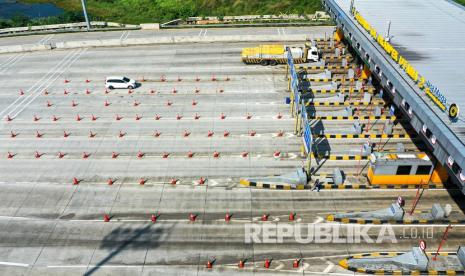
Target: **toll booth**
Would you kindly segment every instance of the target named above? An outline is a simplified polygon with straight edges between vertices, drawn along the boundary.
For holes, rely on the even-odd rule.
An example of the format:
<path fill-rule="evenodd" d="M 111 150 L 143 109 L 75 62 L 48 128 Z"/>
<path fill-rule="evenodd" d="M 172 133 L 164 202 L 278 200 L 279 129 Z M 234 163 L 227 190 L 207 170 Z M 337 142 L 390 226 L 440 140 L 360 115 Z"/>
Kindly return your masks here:
<path fill-rule="evenodd" d="M 425 185 L 431 182 L 440 183 L 445 181 L 444 177 L 439 177 L 440 172 L 440 168 L 435 169 L 435 164 L 426 153 L 381 153 L 377 152 L 370 155 L 370 162 L 368 172 L 368 179 L 371 185 L 402 185 L 406 184 Z"/>

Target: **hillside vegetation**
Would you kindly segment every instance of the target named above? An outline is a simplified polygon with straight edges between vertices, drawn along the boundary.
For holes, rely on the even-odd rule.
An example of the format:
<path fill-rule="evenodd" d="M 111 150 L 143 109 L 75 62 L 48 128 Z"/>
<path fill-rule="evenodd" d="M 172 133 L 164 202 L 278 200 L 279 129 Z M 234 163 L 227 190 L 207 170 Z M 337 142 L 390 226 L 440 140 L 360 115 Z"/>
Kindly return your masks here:
<path fill-rule="evenodd" d="M 87 0 L 87 7 L 92 20 L 97 20 L 114 21 L 122 23 L 136 24 L 147 22 L 165 22 L 173 19 L 184 18 L 191 16 L 203 16 L 214 15 L 218 16 L 231 15 L 258 14 L 258 15 L 269 14 L 285 14 L 289 13 L 304 14 L 310 14 L 322 9 L 321 0 Z M 20 2 L 37 3 L 53 3 L 67 11 L 81 11 L 81 0 L 24 0 Z"/>

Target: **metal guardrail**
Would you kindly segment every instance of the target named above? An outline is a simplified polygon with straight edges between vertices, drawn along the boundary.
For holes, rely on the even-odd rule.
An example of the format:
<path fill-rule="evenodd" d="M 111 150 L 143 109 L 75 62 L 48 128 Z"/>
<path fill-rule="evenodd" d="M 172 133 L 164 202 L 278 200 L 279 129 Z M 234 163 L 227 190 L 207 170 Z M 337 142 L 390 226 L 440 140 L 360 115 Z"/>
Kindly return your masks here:
<path fill-rule="evenodd" d="M 29 32 L 46 31 L 60 30 L 73 29 L 82 29 L 86 28 L 86 22 L 77 22 L 79 23 L 56 24 L 50 25 L 30 26 L 24 27 L 8 28 L 0 29 L 0 34 L 12 34 Z M 112 22 L 98 21 L 92 21 L 91 24 L 92 27 L 101 28 L 126 28 L 124 27 L 131 28 L 137 28 L 141 26 L 137 25 L 127 25 L 119 23 Z"/>

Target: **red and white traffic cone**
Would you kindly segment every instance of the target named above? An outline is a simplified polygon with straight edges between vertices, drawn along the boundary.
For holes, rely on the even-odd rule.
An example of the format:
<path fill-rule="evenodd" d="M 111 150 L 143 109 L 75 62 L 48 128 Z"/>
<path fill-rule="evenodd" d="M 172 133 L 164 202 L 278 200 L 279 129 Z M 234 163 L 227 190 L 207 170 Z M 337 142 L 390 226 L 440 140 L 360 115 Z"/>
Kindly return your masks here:
<path fill-rule="evenodd" d="M 210 130 L 211 131 L 208 131 L 207 137 L 212 137 L 214 134 L 214 132 Z"/>
<path fill-rule="evenodd" d="M 9 122 L 13 120 L 10 116 L 11 115 L 7 115 L 5 120 Z"/>
<path fill-rule="evenodd" d="M 80 180 L 75 177 L 73 179 L 73 185 L 78 185 L 80 182 Z"/>
<path fill-rule="evenodd" d="M 47 107 L 51 107 L 53 104 L 49 101 L 47 101 Z"/>
<path fill-rule="evenodd" d="M 71 106 L 73 107 L 76 107 L 78 105 L 73 99 L 72 102 Z"/>
<path fill-rule="evenodd" d="M 196 214 L 190 213 L 189 216 L 189 221 L 194 222 L 196 220 L 197 216 Z"/>
<path fill-rule="evenodd" d="M 139 185 L 146 185 L 144 184 L 148 181 L 146 179 L 142 178 L 139 180 Z"/>
<path fill-rule="evenodd" d="M 90 153 L 84 152 L 83 151 L 82 157 L 83 159 L 87 159 L 90 155 Z"/>
<path fill-rule="evenodd" d="M 263 214 L 261 218 L 262 221 L 268 221 L 269 215 L 267 214 Z"/>
<path fill-rule="evenodd" d="M 167 159 L 169 157 L 169 153 L 165 152 L 164 152 L 162 156 L 162 158 Z"/>
<path fill-rule="evenodd" d="M 161 131 L 160 133 L 158 130 L 154 132 L 154 136 L 157 137 L 159 137 L 161 135 Z"/>
<path fill-rule="evenodd" d="M 111 155 L 112 159 L 116 159 L 119 155 L 118 153 L 114 152 L 112 152 L 112 157 Z"/>
<path fill-rule="evenodd" d="M 25 94 L 23 90 L 21 89 L 19 93 L 20 96 L 23 96 Z"/>
<path fill-rule="evenodd" d="M 115 118 L 118 122 L 119 121 L 124 117 L 118 115 L 117 113 Z"/>
<path fill-rule="evenodd" d="M 94 138 L 96 135 L 96 133 L 94 133 L 91 131 L 89 131 L 89 138 Z"/>
<path fill-rule="evenodd" d="M 191 151 L 190 150 L 187 154 L 188 159 L 189 158 L 192 158 L 194 155 L 195 154 Z"/>
<path fill-rule="evenodd" d="M 52 121 L 54 121 L 54 122 L 59 120 L 59 118 L 54 115 L 52 117 Z"/>
<path fill-rule="evenodd" d="M 178 113 L 176 117 L 176 120 L 181 120 L 182 118 L 182 116 Z"/>
<path fill-rule="evenodd" d="M 107 183 L 109 185 L 113 185 L 115 182 L 116 181 L 111 178 L 108 178 Z"/>
<path fill-rule="evenodd" d="M 127 134 L 125 133 L 120 130 L 119 132 L 119 136 L 118 134 L 119 138 L 122 138 Z"/>
<path fill-rule="evenodd" d="M 7 153 L 7 157 L 8 159 L 12 159 L 14 157 L 14 153 L 13 155 L 9 150 Z"/>
<path fill-rule="evenodd" d="M 111 218 L 108 214 L 105 214 L 103 220 L 104 218 L 104 222 L 110 222 Z"/>
<path fill-rule="evenodd" d="M 60 159 L 64 158 L 65 154 L 60 151 L 58 153 L 58 158 Z"/>
<path fill-rule="evenodd" d="M 160 120 L 161 118 L 162 117 L 158 114 L 155 115 L 155 120 Z"/>
<path fill-rule="evenodd" d="M 107 107 L 110 105 L 110 104 L 107 99 L 106 101 L 105 99 L 104 106 Z"/>
<path fill-rule="evenodd" d="M 65 131 L 63 133 L 63 137 L 65 138 L 69 137 L 70 133 L 69 133 Z"/>
<path fill-rule="evenodd" d="M 139 158 L 139 159 L 144 157 L 145 154 L 143 153 L 144 152 L 138 151 L 137 158 Z"/>
<path fill-rule="evenodd" d="M 198 120 L 200 117 L 197 113 L 195 113 L 194 120 Z"/>
<path fill-rule="evenodd" d="M 95 117 L 94 114 L 91 115 L 91 120 L 94 121 L 98 120 L 97 119 L 96 115 Z"/>
<path fill-rule="evenodd" d="M 42 138 L 43 134 L 42 134 L 38 131 L 36 131 L 36 138 Z"/>
<path fill-rule="evenodd" d="M 244 268 L 245 264 L 245 261 L 241 259 L 240 261 L 239 259 L 238 266 L 240 268 Z"/>
<path fill-rule="evenodd" d="M 226 213 L 225 217 L 225 221 L 228 222 L 230 222 L 232 215 L 230 213 Z"/>
<path fill-rule="evenodd" d="M 268 269 L 270 268 L 271 262 L 269 259 L 266 259 L 264 265 L 265 268 Z"/>
<path fill-rule="evenodd" d="M 224 113 L 221 113 L 220 118 L 222 120 L 224 120 L 226 117 Z"/>
<path fill-rule="evenodd" d="M 219 158 L 220 154 L 219 152 L 215 151 L 214 150 L 213 157 L 215 158 Z"/>
<path fill-rule="evenodd" d="M 198 182 L 199 185 L 201 185 L 205 184 L 206 180 L 205 178 L 201 177 L 200 178 Z"/>
<path fill-rule="evenodd" d="M 83 118 L 79 116 L 79 113 L 76 117 L 76 121 L 81 121 L 82 119 Z"/>
<path fill-rule="evenodd" d="M 293 268 L 298 268 L 300 264 L 300 260 L 299 259 L 295 259 L 293 262 Z"/>
<path fill-rule="evenodd" d="M 273 155 L 275 158 L 279 158 L 281 156 L 281 152 L 279 151 L 275 151 Z"/>
<path fill-rule="evenodd" d="M 281 113 L 278 113 L 277 118 L 278 119 L 282 119 L 282 117 L 283 117 Z"/>
<path fill-rule="evenodd" d="M 18 134 L 12 131 L 10 131 L 10 137 L 12 138 L 16 138 Z"/>
<path fill-rule="evenodd" d="M 191 134 L 188 130 L 184 130 L 183 135 L 183 137 L 187 137 Z"/>
<path fill-rule="evenodd" d="M 246 151 L 245 151 L 241 153 L 241 156 L 244 158 L 248 157 L 248 154 L 250 154 Z"/>
<path fill-rule="evenodd" d="M 135 119 L 137 121 L 138 121 L 143 117 L 138 114 L 136 114 Z"/>
<path fill-rule="evenodd" d="M 196 106 L 197 104 L 198 103 L 194 100 L 192 100 L 192 106 Z"/>
<path fill-rule="evenodd" d="M 252 115 L 248 113 L 246 115 L 246 119 L 249 120 L 252 118 Z"/>
<path fill-rule="evenodd" d="M 172 185 L 176 185 L 178 181 L 177 179 L 173 178 L 172 178 L 170 182 Z"/>
<path fill-rule="evenodd" d="M 230 133 L 229 131 L 224 131 L 223 136 L 225 137 L 229 137 Z"/>
<path fill-rule="evenodd" d="M 295 213 L 293 212 L 291 212 L 289 216 L 289 221 L 294 221 L 295 219 Z"/>
<path fill-rule="evenodd" d="M 156 214 L 152 214 L 151 216 L 151 220 L 154 224 L 156 222 L 158 217 L 157 216 Z"/>

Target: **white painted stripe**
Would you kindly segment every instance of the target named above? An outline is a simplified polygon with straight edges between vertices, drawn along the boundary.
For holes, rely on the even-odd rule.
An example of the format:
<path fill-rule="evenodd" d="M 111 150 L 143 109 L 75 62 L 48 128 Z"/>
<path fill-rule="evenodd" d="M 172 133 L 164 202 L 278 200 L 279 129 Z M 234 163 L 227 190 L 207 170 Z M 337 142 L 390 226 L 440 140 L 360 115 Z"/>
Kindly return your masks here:
<path fill-rule="evenodd" d="M 31 97 L 33 93 L 35 93 L 37 89 L 41 86 L 44 81 L 45 78 L 51 73 L 57 70 L 57 68 L 61 66 L 64 61 L 74 53 L 72 52 L 68 52 L 62 60 L 51 69 L 43 76 L 38 80 L 29 88 L 25 91 L 28 92 L 33 91 L 33 92 L 25 97 L 20 96 L 12 103 L 8 106 L 1 112 L 0 111 L 0 116 L 4 116 L 5 112 L 11 113 L 7 111 L 10 107 L 14 105 L 17 101 L 22 100 L 20 104 L 25 101 L 27 100 L 27 98 Z"/>
<path fill-rule="evenodd" d="M 328 264 L 328 265 L 323 272 L 325 274 L 329 273 L 334 266 L 334 264 L 332 262 L 328 261 L 325 262 Z"/>
<path fill-rule="evenodd" d="M 29 265 L 29 264 L 24 263 L 20 263 L 6 262 L 0 262 L 0 265 L 11 266 L 26 267 L 30 266 Z"/>

